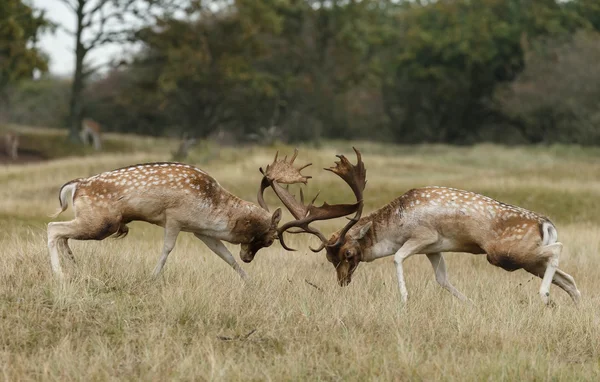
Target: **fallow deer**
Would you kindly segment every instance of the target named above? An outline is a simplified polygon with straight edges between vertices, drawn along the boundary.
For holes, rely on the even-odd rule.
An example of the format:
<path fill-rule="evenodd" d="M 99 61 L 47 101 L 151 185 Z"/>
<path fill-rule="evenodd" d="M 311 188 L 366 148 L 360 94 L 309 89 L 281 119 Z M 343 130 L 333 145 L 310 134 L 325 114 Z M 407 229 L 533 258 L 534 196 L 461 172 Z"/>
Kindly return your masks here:
<path fill-rule="evenodd" d="M 13 160 L 19 159 L 18 158 L 19 135 L 15 132 L 12 131 L 5 134 L 4 141 L 5 150 L 7 155 Z"/>
<path fill-rule="evenodd" d="M 94 149 L 98 151 L 102 149 L 102 144 L 101 125 L 97 122 L 88 118 L 82 119 L 82 124 L 80 133 L 80 137 L 83 143 L 87 145 L 93 143 Z M 91 142 L 89 141 L 91 136 Z"/>
<path fill-rule="evenodd" d="M 223 188 L 216 180 L 200 169 L 182 163 L 146 163 L 109 171 L 87 178 L 74 179 L 64 184 L 59 191 L 60 208 L 55 217 L 67 209 L 70 194 L 75 216 L 72 221 L 52 222 L 48 224 L 48 244 L 52 269 L 56 277 L 63 278 L 59 257 L 59 250 L 66 251 L 70 258 L 74 260 L 72 252 L 68 245 L 68 239 L 87 240 L 102 240 L 112 235 L 119 237 L 127 235 L 129 230 L 127 224 L 132 221 L 145 221 L 164 228 L 164 243 L 160 259 L 154 270 L 154 277 L 161 272 L 180 232 L 191 232 L 234 269 L 243 279 L 248 277 L 221 240 L 241 245 L 240 258 L 245 262 L 250 262 L 259 249 L 271 246 L 276 237 L 277 226 L 281 218 L 280 208 L 271 214 L 265 209 L 236 197 Z"/>
<path fill-rule="evenodd" d="M 553 223 L 546 217 L 522 208 L 503 203 L 477 193 L 444 187 L 427 187 L 410 190 L 390 203 L 362 218 L 363 193 L 366 183 L 366 171 L 359 151 L 355 149 L 358 164 L 352 165 L 345 156 L 340 155 L 335 167 L 325 169 L 338 175 L 351 186 L 356 198 L 356 213 L 344 228 L 333 234 L 329 240 L 318 230 L 308 225 L 312 222 L 339 216 L 338 207 L 325 204 L 319 207 L 299 201 L 277 183 L 296 183 L 301 171 L 288 163 L 279 163 L 277 167 L 272 166 L 264 173 L 263 182 L 268 183 L 296 219 L 278 228 L 278 234 L 281 245 L 288 250 L 294 250 L 286 246 L 283 236 L 284 232 L 293 227 L 301 228 L 291 233 L 307 232 L 318 237 L 323 244 L 313 252 L 325 249 L 327 258 L 335 267 L 339 284 L 344 287 L 349 284 L 353 274 L 360 262 L 369 262 L 379 258 L 393 255 L 402 302 L 407 302 L 408 294 L 404 280 L 403 261 L 414 254 L 426 254 L 433 267 L 437 283 L 461 300 L 468 299 L 449 282 L 442 252 L 463 252 L 475 254 L 486 254 L 489 262 L 508 271 L 513 271 L 521 268 L 543 279 L 539 292 L 543 302 L 548 305 L 550 284 L 554 283 L 567 292 L 576 304 L 580 300 L 580 294 L 572 277 L 558 268 L 559 259 L 563 246 L 557 239 L 557 231 Z"/>

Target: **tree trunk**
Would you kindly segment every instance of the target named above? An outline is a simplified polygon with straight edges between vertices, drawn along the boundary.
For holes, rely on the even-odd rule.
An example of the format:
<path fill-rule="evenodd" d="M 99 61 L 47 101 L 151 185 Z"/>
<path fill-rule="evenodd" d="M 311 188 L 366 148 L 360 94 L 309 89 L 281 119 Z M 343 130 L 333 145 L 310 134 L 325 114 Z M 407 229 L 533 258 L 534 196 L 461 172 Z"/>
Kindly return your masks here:
<path fill-rule="evenodd" d="M 82 105 L 81 94 L 83 90 L 83 82 L 82 73 L 83 71 L 82 64 L 77 60 L 72 86 L 71 96 L 69 106 L 70 104 L 69 129 L 69 139 L 74 142 L 80 142 L 79 133 L 81 128 L 82 112 Z"/>
<path fill-rule="evenodd" d="M 81 128 L 81 126 L 83 103 L 81 98 L 84 86 L 84 76 L 83 69 L 84 59 L 87 52 L 86 48 L 82 45 L 82 39 L 84 11 L 85 0 L 79 0 L 76 16 L 77 18 L 76 41 L 75 58 L 75 68 L 73 77 L 71 95 L 69 105 L 69 121 L 68 123 L 69 133 L 68 137 L 71 142 L 80 142 L 79 132 Z"/>

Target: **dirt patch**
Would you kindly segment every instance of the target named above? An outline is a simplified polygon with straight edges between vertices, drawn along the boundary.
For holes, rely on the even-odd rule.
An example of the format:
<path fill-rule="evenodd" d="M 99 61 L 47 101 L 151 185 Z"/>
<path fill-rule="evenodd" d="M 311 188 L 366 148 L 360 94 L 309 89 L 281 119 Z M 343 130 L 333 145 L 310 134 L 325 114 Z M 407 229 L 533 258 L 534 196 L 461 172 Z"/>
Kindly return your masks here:
<path fill-rule="evenodd" d="M 38 162 L 49 160 L 39 151 L 27 149 L 23 149 L 18 151 L 18 157 L 15 161 L 7 155 L 4 151 L 0 151 L 0 164 L 22 164 Z"/>

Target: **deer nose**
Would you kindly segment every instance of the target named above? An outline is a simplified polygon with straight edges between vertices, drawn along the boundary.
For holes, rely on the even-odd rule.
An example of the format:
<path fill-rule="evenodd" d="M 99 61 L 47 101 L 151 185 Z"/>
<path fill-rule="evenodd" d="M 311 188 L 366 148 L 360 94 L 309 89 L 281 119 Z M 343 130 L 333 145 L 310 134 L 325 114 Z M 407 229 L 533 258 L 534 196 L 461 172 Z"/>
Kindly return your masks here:
<path fill-rule="evenodd" d="M 241 260 L 246 263 L 250 263 L 254 258 L 255 254 L 253 253 L 244 253 L 240 255 Z"/>

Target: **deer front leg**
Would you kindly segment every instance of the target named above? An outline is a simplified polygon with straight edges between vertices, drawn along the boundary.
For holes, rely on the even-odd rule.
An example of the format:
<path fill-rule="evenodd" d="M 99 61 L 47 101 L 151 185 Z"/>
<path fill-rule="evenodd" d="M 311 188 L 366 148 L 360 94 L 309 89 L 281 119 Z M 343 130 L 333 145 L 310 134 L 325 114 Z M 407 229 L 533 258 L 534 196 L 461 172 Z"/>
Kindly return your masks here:
<path fill-rule="evenodd" d="M 435 273 L 435 277 L 437 282 L 445 289 L 449 291 L 453 295 L 463 301 L 469 301 L 467 297 L 465 296 L 452 285 L 449 280 L 447 274 L 447 270 L 445 260 L 441 253 L 433 253 L 431 254 L 427 254 L 427 257 L 431 263 Z"/>
<path fill-rule="evenodd" d="M 198 234 L 195 234 L 196 237 L 202 241 L 216 254 L 231 266 L 240 276 L 246 282 L 249 278 L 243 269 L 238 264 L 233 256 L 230 252 L 220 240 Z"/>
<path fill-rule="evenodd" d="M 397 276 L 399 289 L 401 297 L 403 303 L 406 303 L 408 299 L 408 294 L 403 273 L 403 261 L 407 258 L 417 253 L 428 245 L 436 240 L 432 240 L 420 238 L 411 238 L 403 244 L 401 248 L 395 253 L 394 258 L 394 262 L 396 269 Z"/>
<path fill-rule="evenodd" d="M 153 276 L 156 277 L 159 275 L 164 266 L 169 255 L 173 249 L 176 243 L 177 238 L 180 231 L 178 227 L 173 226 L 165 225 L 164 237 L 164 241 L 162 254 L 153 272 Z"/>

